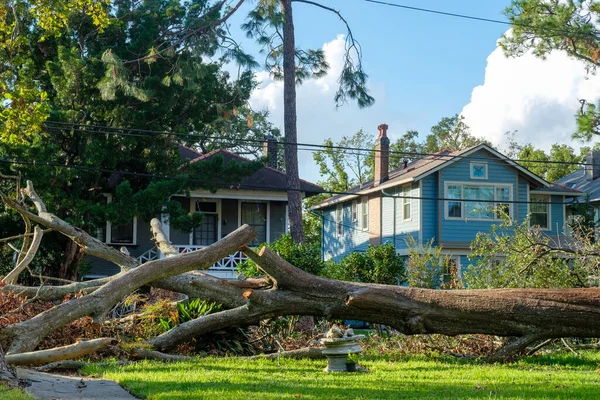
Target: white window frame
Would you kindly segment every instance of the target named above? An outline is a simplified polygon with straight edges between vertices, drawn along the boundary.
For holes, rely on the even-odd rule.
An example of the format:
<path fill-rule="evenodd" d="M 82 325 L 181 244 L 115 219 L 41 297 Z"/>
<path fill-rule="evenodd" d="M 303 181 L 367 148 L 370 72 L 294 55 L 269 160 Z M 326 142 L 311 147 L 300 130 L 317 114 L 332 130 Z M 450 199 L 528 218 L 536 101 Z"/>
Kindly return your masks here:
<path fill-rule="evenodd" d="M 340 238 L 343 234 L 344 229 L 343 228 L 343 216 L 344 212 L 342 203 L 340 203 L 336 205 L 335 216 L 336 228 L 335 226 L 336 232 L 336 236 Z"/>
<path fill-rule="evenodd" d="M 265 201 L 249 199 L 238 199 L 238 227 L 242 226 L 242 217 L 241 212 L 242 214 L 241 207 L 242 203 L 262 203 L 266 204 L 266 242 L 271 244 L 270 235 L 271 216 L 270 213 L 270 201 Z M 221 231 L 219 225 L 219 234 Z M 287 204 L 286 207 L 287 209 Z"/>
<path fill-rule="evenodd" d="M 111 222 L 107 221 L 105 229 L 106 229 L 105 234 L 105 243 L 110 245 L 127 246 L 133 246 L 137 245 L 137 216 L 133 216 L 133 242 L 129 243 L 122 243 L 124 242 L 116 243 L 112 243 L 112 226 Z M 113 198 L 112 194 L 107 193 L 103 195 L 105 196 L 108 204 L 112 203 L 112 198 Z"/>
<path fill-rule="evenodd" d="M 402 193 L 402 215 L 403 221 L 411 221 L 412 219 L 412 199 L 410 198 L 412 194 L 412 186 L 413 185 L 409 184 L 401 187 Z M 406 209 L 407 205 L 409 210 L 408 215 L 409 213 L 408 219 L 406 216 Z"/>
<path fill-rule="evenodd" d="M 196 212 L 196 202 L 203 200 L 207 200 L 204 202 L 211 202 L 216 203 L 217 227 L 217 241 L 222 238 L 222 203 L 221 199 L 213 198 L 206 198 L 190 197 L 190 212 Z M 194 237 L 193 239 L 194 232 L 192 231 L 189 236 L 189 244 L 193 246 Z M 210 214 L 216 214 L 214 213 L 207 213 Z M 240 226 L 240 224 L 237 225 Z"/>
<path fill-rule="evenodd" d="M 476 180 L 487 180 L 488 178 L 488 166 L 487 162 L 470 162 L 470 178 Z M 484 168 L 484 176 L 482 177 L 478 177 L 474 176 L 473 171 L 473 167 L 475 167 L 476 166 L 483 166 Z"/>
<path fill-rule="evenodd" d="M 548 217 L 547 219 L 548 223 L 548 227 L 539 227 L 540 230 L 545 231 L 552 231 L 552 208 L 550 203 L 551 201 L 551 195 L 546 195 L 530 194 L 529 202 L 534 202 L 534 198 L 542 198 L 546 199 L 542 201 L 547 202 L 544 204 L 547 208 L 547 213 Z M 529 224 L 531 227 L 531 214 L 534 214 L 531 210 L 531 203 L 529 205 Z M 536 226 L 538 225 L 533 225 Z"/>
<path fill-rule="evenodd" d="M 368 231 L 369 229 L 369 201 L 368 196 L 363 196 L 362 195 L 360 205 L 361 203 L 360 218 L 360 228 L 364 231 Z"/>
<path fill-rule="evenodd" d="M 494 188 L 494 202 L 486 202 L 487 204 L 495 206 L 504 202 L 496 199 L 496 188 L 509 188 L 509 197 L 508 201 L 509 209 L 509 215 L 512 219 L 514 215 L 514 192 L 512 184 L 498 183 L 478 183 L 459 181 L 446 181 L 444 184 L 444 208 L 444 219 L 449 220 L 459 220 L 464 221 L 468 220 L 477 221 L 497 221 L 501 219 L 497 218 L 483 218 L 467 217 L 465 211 L 465 203 L 470 202 L 465 200 L 464 195 L 464 186 L 486 186 Z M 448 206 L 450 202 L 457 202 L 461 203 L 461 217 L 453 217 L 449 216 L 449 212 Z M 448 186 L 461 186 L 461 194 L 460 199 L 453 200 L 455 199 L 448 200 Z"/>
<path fill-rule="evenodd" d="M 354 223 L 358 222 L 359 219 L 358 214 L 358 202 L 357 200 L 353 200 L 352 203 L 352 210 L 351 208 L 352 216 L 352 222 Z"/>

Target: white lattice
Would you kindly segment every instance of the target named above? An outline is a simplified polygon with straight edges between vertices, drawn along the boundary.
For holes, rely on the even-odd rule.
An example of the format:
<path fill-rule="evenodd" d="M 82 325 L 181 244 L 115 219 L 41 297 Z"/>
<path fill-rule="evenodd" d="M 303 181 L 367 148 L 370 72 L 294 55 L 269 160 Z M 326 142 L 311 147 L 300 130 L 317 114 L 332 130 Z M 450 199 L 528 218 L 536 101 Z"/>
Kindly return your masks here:
<path fill-rule="evenodd" d="M 152 248 L 147 251 L 141 255 L 137 257 L 137 259 L 140 263 L 144 263 L 150 261 L 160 258 L 160 253 L 156 248 Z"/>
<path fill-rule="evenodd" d="M 209 268 L 209 270 L 222 270 L 233 271 L 237 270 L 237 266 L 247 258 L 243 252 L 239 251 L 226 257 L 216 263 Z M 202 248 L 206 246 L 176 246 L 175 247 L 180 254 L 185 254 Z"/>

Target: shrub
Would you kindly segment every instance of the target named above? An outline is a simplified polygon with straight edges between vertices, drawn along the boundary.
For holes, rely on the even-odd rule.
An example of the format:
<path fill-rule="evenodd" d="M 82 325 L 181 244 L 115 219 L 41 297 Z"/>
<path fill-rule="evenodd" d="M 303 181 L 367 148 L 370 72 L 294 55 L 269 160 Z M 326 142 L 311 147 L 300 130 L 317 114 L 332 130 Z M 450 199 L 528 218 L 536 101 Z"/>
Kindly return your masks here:
<path fill-rule="evenodd" d="M 321 253 L 318 244 L 306 244 L 294 242 L 290 234 L 285 234 L 271 244 L 265 243 L 258 247 L 266 246 L 277 253 L 284 259 L 298 268 L 315 275 L 321 275 L 325 266 L 321 258 Z M 251 260 L 247 260 L 238 265 L 238 272 L 250 277 L 253 277 L 261 275 L 257 268 L 256 264 Z"/>
<path fill-rule="evenodd" d="M 403 257 L 398 255 L 394 247 L 390 242 L 379 246 L 369 246 L 366 252 L 354 252 L 344 258 L 337 264 L 331 262 L 327 264 L 327 269 L 325 275 L 331 278 L 342 280 L 396 285 L 405 282 L 405 266 Z"/>

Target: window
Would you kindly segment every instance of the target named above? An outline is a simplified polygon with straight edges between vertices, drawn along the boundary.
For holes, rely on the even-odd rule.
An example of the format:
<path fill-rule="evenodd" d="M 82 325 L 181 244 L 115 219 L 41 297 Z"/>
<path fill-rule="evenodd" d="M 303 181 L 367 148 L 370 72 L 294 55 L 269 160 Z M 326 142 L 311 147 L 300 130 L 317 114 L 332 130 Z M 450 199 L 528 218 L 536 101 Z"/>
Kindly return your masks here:
<path fill-rule="evenodd" d="M 471 179 L 488 179 L 487 163 L 475 162 L 471 162 L 470 165 L 470 175 Z"/>
<path fill-rule="evenodd" d="M 483 185 L 464 183 L 447 182 L 445 186 L 445 217 L 448 219 L 461 219 L 492 220 L 501 218 L 505 215 L 511 216 L 512 210 L 511 204 L 512 192 L 512 187 L 508 185 L 495 184 Z"/>
<path fill-rule="evenodd" d="M 193 230 L 193 245 L 206 246 L 215 243 L 218 239 L 218 216 L 217 203 L 213 201 L 202 201 L 200 200 L 196 202 L 195 211 L 203 213 L 203 219 L 202 224 Z"/>
<path fill-rule="evenodd" d="M 451 218 L 462 218 L 462 201 L 447 201 L 447 216 Z M 462 186 L 458 185 L 449 185 L 446 191 L 447 195 L 445 196 L 449 199 L 455 199 L 460 200 L 462 197 Z"/>
<path fill-rule="evenodd" d="M 255 230 L 258 235 L 256 239 L 250 245 L 257 245 L 267 241 L 267 204 L 260 202 L 241 202 L 241 223 L 250 225 Z"/>
<path fill-rule="evenodd" d="M 411 218 L 411 201 L 412 199 L 410 198 L 411 194 L 411 185 L 407 185 L 402 188 L 403 202 L 403 220 L 410 220 Z"/>
<path fill-rule="evenodd" d="M 549 196 L 531 195 L 530 199 L 532 203 L 530 203 L 530 226 L 537 226 L 542 229 L 550 229 L 550 219 Z"/>
<path fill-rule="evenodd" d="M 358 220 L 358 201 L 356 200 L 355 199 L 352 203 L 352 222 L 357 222 Z"/>
<path fill-rule="evenodd" d="M 136 218 L 134 216 L 134 219 L 128 223 L 117 225 L 113 225 L 110 223 L 108 223 L 107 232 L 110 237 L 106 239 L 108 243 L 117 244 L 135 244 L 135 222 Z"/>
<path fill-rule="evenodd" d="M 129 245 L 137 245 L 137 217 L 134 216 L 131 221 L 129 221 L 123 224 L 114 224 L 109 221 L 106 222 L 106 228 L 104 229 L 99 228 L 97 234 L 98 238 L 108 244 Z M 105 194 L 107 203 L 112 203 L 112 194 Z"/>
<path fill-rule="evenodd" d="M 368 197 L 362 197 L 361 200 L 361 227 L 364 231 L 369 229 L 369 212 L 368 201 Z"/>
<path fill-rule="evenodd" d="M 336 208 L 336 234 L 340 237 L 343 233 L 343 206 L 342 204 L 338 204 Z"/>

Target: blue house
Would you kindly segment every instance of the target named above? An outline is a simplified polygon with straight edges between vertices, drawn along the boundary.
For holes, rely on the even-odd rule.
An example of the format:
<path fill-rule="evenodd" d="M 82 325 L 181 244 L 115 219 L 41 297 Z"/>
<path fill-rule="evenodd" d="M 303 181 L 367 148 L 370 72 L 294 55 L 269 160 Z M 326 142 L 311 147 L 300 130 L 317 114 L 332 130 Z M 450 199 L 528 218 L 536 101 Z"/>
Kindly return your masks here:
<path fill-rule="evenodd" d="M 312 208 L 322 214 L 322 258 L 338 260 L 355 251 L 365 252 L 369 244 L 393 243 L 399 254 L 408 255 L 406 240 L 410 235 L 419 247 L 433 239 L 433 245 L 441 246 L 458 268 L 468 265 L 469 246 L 478 233 L 489 231 L 491 226 L 500 222 L 500 209 L 512 218 L 522 223 L 529 214 L 531 225 L 535 224 L 552 237 L 566 234 L 565 205 L 567 200 L 583 194 L 577 190 L 546 181 L 487 145 L 483 144 L 455 152 L 445 151 L 406 163 L 400 168 L 389 171 L 389 140 L 386 133 L 387 125 L 378 126 L 379 135 L 376 141 L 374 180 L 353 188 L 348 193 L 329 198 Z"/>

